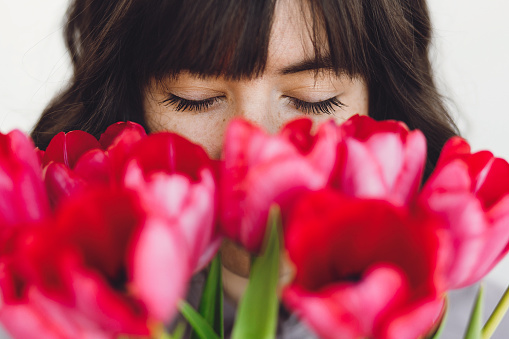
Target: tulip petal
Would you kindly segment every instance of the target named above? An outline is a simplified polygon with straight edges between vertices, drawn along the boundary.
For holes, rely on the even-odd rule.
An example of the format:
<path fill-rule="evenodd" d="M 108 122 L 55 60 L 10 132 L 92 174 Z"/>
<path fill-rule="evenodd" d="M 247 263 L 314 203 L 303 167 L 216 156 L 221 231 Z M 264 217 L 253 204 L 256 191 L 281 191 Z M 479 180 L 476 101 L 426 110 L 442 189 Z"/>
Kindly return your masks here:
<path fill-rule="evenodd" d="M 404 157 L 401 169 L 396 182 L 393 187 L 392 197 L 391 201 L 393 201 L 397 204 L 405 204 L 409 203 L 410 199 L 414 198 L 420 186 L 425 166 L 426 158 L 426 139 L 423 133 L 418 130 L 416 130 L 409 133 L 404 150 Z"/>
<path fill-rule="evenodd" d="M 25 338 L 29 339 L 44 338 L 70 338 L 73 333 L 66 332 L 66 322 L 61 322 L 58 324 L 53 323 L 50 318 L 51 312 L 49 315 L 36 309 L 34 303 L 30 304 L 10 305 L 3 305 L 0 310 L 0 321 L 9 334 L 16 338 Z"/>
<path fill-rule="evenodd" d="M 76 304 L 75 308 L 83 318 L 107 332 L 116 334 L 125 333 L 136 335 L 149 335 L 147 316 L 147 310 L 145 305 L 138 301 L 138 303 L 112 289 L 103 277 L 90 270 L 83 270 L 75 267 L 72 271 L 72 283 L 75 290 Z"/>
<path fill-rule="evenodd" d="M 462 138 L 458 137 L 452 137 L 446 142 L 441 151 L 439 159 L 437 163 L 437 168 L 442 166 L 448 163 L 453 159 L 457 158 L 459 154 L 460 155 L 466 155 L 470 154 L 471 150 L 470 146 L 467 141 Z"/>
<path fill-rule="evenodd" d="M 0 134 L 0 158 L 12 157 L 14 154 L 16 158 L 21 160 L 30 167 L 32 171 L 36 173 L 40 171 L 40 166 L 39 155 L 34 156 L 34 152 L 36 153 L 34 144 L 24 133 L 18 130 L 14 130 L 6 135 Z"/>
<path fill-rule="evenodd" d="M 347 194 L 360 197 L 383 197 L 387 191 L 387 187 L 383 179 L 383 174 L 382 169 L 373 155 L 365 145 L 353 139 L 344 141 L 346 145 L 345 154 L 345 167 L 342 171 L 341 180 L 341 190 Z"/>
<path fill-rule="evenodd" d="M 482 278 L 500 259 L 509 249 L 509 219 L 507 211 L 509 205 L 509 178 L 509 164 L 503 159 L 495 158 L 491 152 L 485 151 L 470 154 L 470 147 L 467 142 L 460 138 L 452 138 L 444 147 L 437 168 L 423 188 L 419 198 L 420 203 L 440 215 L 445 221 L 443 228 L 452 242 L 452 260 L 445 275 L 448 288 L 460 288 L 474 283 Z"/>
<path fill-rule="evenodd" d="M 118 122 L 109 126 L 106 130 L 100 137 L 99 142 L 103 150 L 106 150 L 119 142 L 133 144 L 142 139 L 146 136 L 146 132 L 142 126 L 136 123 L 128 121 L 129 122 Z"/>
<path fill-rule="evenodd" d="M 305 320 L 311 328 L 315 329 L 318 335 L 323 338 L 349 338 L 372 337 L 377 319 L 394 304 L 401 303 L 408 293 L 404 275 L 400 270 L 388 267 L 377 267 L 368 272 L 359 283 L 345 283 L 333 285 L 317 293 L 310 293 L 293 286 L 284 292 L 284 301 Z"/>
<path fill-rule="evenodd" d="M 100 328 L 96 324 L 85 318 L 73 308 L 65 307 L 48 298 L 33 287 L 29 293 L 29 303 L 17 304 L 4 304 L 0 309 L 0 321 L 5 328 L 13 337 L 18 338 L 88 338 L 106 339 L 112 337 L 112 332 L 106 331 Z"/>
<path fill-rule="evenodd" d="M 215 187 L 214 180 L 210 171 L 202 170 L 200 176 L 203 180 L 199 182 L 191 182 L 188 176 L 177 174 L 168 175 L 162 172 L 155 173 L 147 178 L 143 178 L 142 169 L 134 160 L 128 166 L 124 180 L 126 186 L 138 192 L 147 211 L 152 215 L 165 219 L 169 227 L 178 228 L 182 233 L 190 254 L 191 266 L 197 265 L 203 252 L 207 249 L 214 235 Z M 211 259 L 214 253 L 210 252 L 206 255 Z M 209 249 L 218 248 L 215 246 Z"/>
<path fill-rule="evenodd" d="M 342 137 L 338 147 L 338 160 L 331 182 L 332 186 L 337 188 L 349 195 L 364 198 L 381 198 L 386 199 L 397 205 L 406 205 L 415 196 L 419 187 L 426 161 L 426 141 L 424 135 L 418 130 L 410 132 L 405 125 L 395 121 L 376 121 L 369 117 L 354 116 L 338 128 Z"/>
<path fill-rule="evenodd" d="M 0 225 L 9 226 L 32 222 L 40 220 L 49 214 L 49 204 L 43 182 L 41 170 L 37 154 L 32 142 L 21 132 L 15 130 L 6 135 L 0 133 L 0 197 Z"/>
<path fill-rule="evenodd" d="M 77 161 L 83 154 L 92 149 L 100 148 L 100 145 L 96 138 L 88 133 L 79 130 L 75 130 L 67 133 L 61 132 L 54 137 L 50 142 L 45 152 L 43 160 L 43 166 L 46 166 L 51 161 L 64 164 L 71 169 L 73 169 Z"/>
<path fill-rule="evenodd" d="M 443 268 L 437 253 L 441 252 L 441 219 L 423 210 L 418 212 L 380 200 L 354 199 L 340 194 L 336 191 L 324 190 L 304 194 L 288 216 L 285 232 L 285 244 L 289 257 L 295 268 L 295 278 L 287 289 L 290 294 L 285 296 L 285 302 L 316 330 L 320 336 L 345 338 L 376 337 L 398 317 L 411 311 L 423 312 L 427 301 L 435 298 L 441 287 L 439 279 Z M 418 338 L 432 325 L 427 317 L 422 320 L 412 317 Z"/>
<path fill-rule="evenodd" d="M 283 128 L 279 135 L 268 135 L 258 127 L 242 120 L 233 120 L 226 133 L 226 139 L 223 151 L 224 163 L 221 171 L 220 208 L 221 227 L 224 234 L 233 240 L 239 242 L 248 250 L 254 252 L 259 251 L 264 238 L 268 211 L 273 202 L 281 206 L 283 214 L 296 198 L 299 192 L 311 189 L 319 189 L 326 185 L 333 167 L 336 152 L 337 132 L 332 122 L 322 124 L 315 135 L 309 134 L 313 123 L 305 119 L 291 122 Z"/>
<path fill-rule="evenodd" d="M 505 195 L 509 194 L 509 165 L 505 160 L 498 158 L 494 158 L 489 167 L 489 176 L 487 172 L 483 181 L 477 183 L 478 190 L 476 191 L 478 197 L 482 203 L 485 210 L 491 209 Z"/>
<path fill-rule="evenodd" d="M 413 305 L 407 309 L 403 310 L 398 316 L 388 324 L 387 328 L 375 337 L 383 339 L 410 339 L 419 338 L 424 333 L 429 333 L 437 324 L 441 319 L 445 305 L 445 299 L 429 299 Z"/>
<path fill-rule="evenodd" d="M 133 293 L 143 300 L 149 311 L 156 319 L 167 322 L 171 320 L 177 309 L 177 301 L 184 297 L 187 280 L 190 273 L 187 263 L 183 258 L 187 250 L 182 243 L 182 237 L 178 229 L 167 226 L 163 221 L 151 219 L 144 226 L 133 248 L 133 257 L 131 282 Z"/>
<path fill-rule="evenodd" d="M 112 175 L 111 161 L 104 151 L 98 149 L 94 149 L 86 153 L 79 159 L 74 168 L 74 173 L 89 184 L 99 184 L 106 185 L 114 181 L 115 178 Z"/>
<path fill-rule="evenodd" d="M 66 166 L 60 163 L 52 162 L 45 167 L 45 183 L 49 198 L 53 206 L 57 205 L 61 202 L 85 187 L 85 183 L 82 179 Z"/>

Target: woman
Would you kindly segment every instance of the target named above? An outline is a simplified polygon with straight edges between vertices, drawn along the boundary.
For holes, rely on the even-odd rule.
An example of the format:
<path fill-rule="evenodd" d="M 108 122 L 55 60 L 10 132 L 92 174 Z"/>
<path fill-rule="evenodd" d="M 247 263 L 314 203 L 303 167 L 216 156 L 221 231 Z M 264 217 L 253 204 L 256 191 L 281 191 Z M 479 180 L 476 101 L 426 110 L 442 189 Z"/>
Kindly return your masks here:
<path fill-rule="evenodd" d="M 299 1 L 285 0 L 195 0 L 191 1 L 101 0 L 73 0 L 69 9 L 65 34 L 67 46 L 72 57 L 74 73 L 68 87 L 47 107 L 31 135 L 37 145 L 43 150 L 55 134 L 61 131 L 81 129 L 98 136 L 111 124 L 120 120 L 129 120 L 141 123 L 149 131 L 172 130 L 204 146 L 212 157 L 219 157 L 223 132 L 229 120 L 236 116 L 241 116 L 275 132 L 283 123 L 300 115 L 308 115 L 316 122 L 332 118 L 340 122 L 355 114 L 367 114 L 379 120 L 392 119 L 402 120 L 412 129 L 417 128 L 423 131 L 428 141 L 428 158 L 425 176 L 429 175 L 446 140 L 458 132 L 446 110 L 435 86 L 428 55 L 431 33 L 428 9 L 425 0 L 390 1 L 342 0 Z M 247 275 L 247 259 L 228 246 L 222 251 L 227 274 L 225 278 L 226 293 L 235 299 L 243 276 Z"/>
<path fill-rule="evenodd" d="M 443 104 L 434 84 L 428 53 L 431 34 L 429 16 L 425 1 L 289 1 L 245 1 L 223 0 L 179 1 L 108 1 L 76 0 L 71 3 L 65 33 L 66 41 L 73 63 L 74 73 L 68 87 L 47 107 L 32 134 L 37 145 L 44 150 L 53 135 L 63 130 L 81 129 L 98 136 L 109 124 L 121 120 L 132 120 L 140 123 L 150 130 L 172 129 L 202 143 L 213 156 L 217 156 L 220 134 L 229 119 L 254 102 L 260 112 L 271 111 L 270 116 L 254 119 L 271 130 L 299 114 L 311 114 L 314 119 L 327 119 L 330 109 L 337 113 L 333 118 L 341 120 L 355 113 L 368 114 L 377 119 L 398 119 L 406 122 L 411 129 L 418 128 L 424 132 L 429 142 L 427 174 L 431 170 L 445 141 L 457 131 Z M 277 68 L 289 67 L 292 61 L 306 61 L 303 67 L 311 70 L 303 74 L 276 74 Z M 294 89 L 302 80 L 309 89 L 316 74 L 317 86 L 307 96 Z M 277 103 L 263 102 L 269 92 Z M 208 132 L 199 137 L 191 134 L 202 133 L 205 127 Z M 359 96 L 354 95 L 352 86 L 358 89 Z M 288 82 L 298 83 L 292 87 Z"/>

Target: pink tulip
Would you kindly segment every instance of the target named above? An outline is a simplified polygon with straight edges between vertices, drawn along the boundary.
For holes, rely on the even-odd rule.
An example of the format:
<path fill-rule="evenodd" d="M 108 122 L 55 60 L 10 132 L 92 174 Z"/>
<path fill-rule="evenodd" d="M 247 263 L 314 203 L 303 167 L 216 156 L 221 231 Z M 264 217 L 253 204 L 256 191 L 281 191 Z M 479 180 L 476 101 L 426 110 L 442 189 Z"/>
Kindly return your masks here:
<path fill-rule="evenodd" d="M 169 322 L 175 314 L 177 301 L 184 296 L 189 270 L 186 248 L 182 244 L 183 235 L 174 229 L 168 229 L 160 219 L 146 215 L 133 193 L 97 188 L 86 193 L 75 196 L 59 208 L 55 220 L 48 220 L 46 227 L 29 230 L 16 241 L 17 247 L 12 256 L 12 264 L 18 268 L 11 277 L 22 289 L 18 299 L 6 302 L 0 310 L 0 320 L 13 335 L 20 336 L 72 338 L 81 337 L 113 337 L 121 334 L 132 335 L 149 335 L 149 322 Z"/>
<path fill-rule="evenodd" d="M 5 135 L 0 133 L 0 227 L 3 228 L 36 221 L 40 220 L 49 214 L 49 205 L 45 189 L 42 180 L 42 176 L 39 159 L 32 142 L 20 131 L 15 130 Z"/>
<path fill-rule="evenodd" d="M 416 194 L 422 178 L 426 157 L 426 141 L 424 136 L 419 130 L 411 131 L 402 123 L 395 121 L 376 121 L 369 117 L 355 115 L 339 127 L 341 138 L 338 148 L 338 163 L 332 178 L 332 186 L 351 196 L 367 198 L 379 198 L 388 200 L 398 205 L 407 204 Z"/>
<path fill-rule="evenodd" d="M 76 270 L 69 273 L 69 280 L 73 283 L 76 290 L 76 297 L 71 304 L 62 303 L 49 297 L 34 286 L 30 287 L 23 302 L 4 304 L 0 309 L 0 321 L 3 327 L 13 338 L 116 338 L 120 334 L 129 334 L 139 336 L 149 336 L 147 325 L 146 312 L 143 308 L 133 305 L 131 300 L 114 295 L 97 277 L 79 274 Z"/>
<path fill-rule="evenodd" d="M 4 329 L 14 338 L 38 339 L 53 338 L 62 338 L 66 339 L 77 338 L 91 338 L 104 339 L 112 337 L 111 333 L 106 333 L 77 312 L 74 307 L 67 307 L 50 299 L 33 287 L 28 294 L 27 301 L 19 304 L 4 304 L 0 309 L 0 320 Z"/>
<path fill-rule="evenodd" d="M 169 133 L 160 133 L 151 135 L 137 144 L 127 165 L 124 177 L 124 185 L 137 193 L 141 198 L 144 208 L 151 214 L 164 220 L 168 229 L 178 229 L 185 237 L 187 246 L 190 253 L 191 266 L 198 270 L 204 267 L 214 256 L 220 245 L 220 239 L 217 235 L 215 229 L 216 197 L 216 183 L 214 175 L 214 165 L 202 148 L 175 134 Z"/>
<path fill-rule="evenodd" d="M 283 292 L 283 301 L 293 311 L 322 338 L 362 338 L 411 339 L 420 337 L 428 332 L 438 322 L 443 306 L 443 301 L 439 294 L 440 287 L 436 285 L 442 268 L 437 255 L 441 243 L 433 217 L 424 215 L 414 216 L 405 207 L 397 207 L 385 201 L 351 199 L 329 189 L 305 194 L 294 207 L 289 215 L 285 230 L 285 245 L 289 258 L 295 269 L 295 278 Z"/>
<path fill-rule="evenodd" d="M 241 244 L 249 251 L 256 252 L 260 250 L 264 238 L 268 212 L 272 203 L 278 203 L 284 211 L 292 202 L 299 192 L 322 188 L 327 184 L 335 162 L 337 138 L 336 126 L 332 121 L 322 124 L 318 129 L 315 135 L 311 134 L 312 123 L 310 119 L 300 119 L 292 122 L 283 127 L 278 135 L 268 135 L 261 129 L 243 120 L 236 120 L 231 123 L 226 133 L 225 143 L 223 152 L 224 162 L 221 172 L 221 181 L 220 200 L 222 205 L 220 214 L 222 232 L 231 239 Z"/>
<path fill-rule="evenodd" d="M 435 170 L 424 186 L 419 198 L 421 204 L 441 215 L 447 222 L 444 228 L 451 239 L 453 246 L 453 252 L 450 256 L 452 260 L 447 274 L 448 288 L 460 288 L 475 283 L 487 274 L 509 250 L 509 165 L 505 160 L 494 157 L 492 153 L 485 151 L 472 154 L 468 143 L 461 138 L 455 137 L 448 141 L 444 147 Z"/>
<path fill-rule="evenodd" d="M 18 299 L 23 289 L 23 284 L 9 278 L 11 274 L 17 277 L 24 269 L 15 265 L 14 249 L 23 231 L 26 227 L 37 228 L 50 214 L 49 202 L 43 182 L 39 157 L 32 142 L 20 131 L 15 130 L 5 135 L 0 133 L 0 286 L 3 303 Z"/>

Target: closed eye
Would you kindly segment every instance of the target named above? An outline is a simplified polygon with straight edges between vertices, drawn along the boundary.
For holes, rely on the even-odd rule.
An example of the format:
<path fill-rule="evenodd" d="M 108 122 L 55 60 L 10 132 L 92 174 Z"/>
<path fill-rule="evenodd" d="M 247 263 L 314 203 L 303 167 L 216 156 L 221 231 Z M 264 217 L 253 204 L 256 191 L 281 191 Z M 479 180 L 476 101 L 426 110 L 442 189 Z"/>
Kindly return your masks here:
<path fill-rule="evenodd" d="M 177 96 L 173 94 L 169 94 L 167 98 L 160 103 L 166 106 L 173 106 L 174 109 L 181 112 L 186 111 L 202 111 L 207 109 L 220 99 L 222 96 L 213 97 L 201 100 L 191 100 L 182 98 Z"/>
<path fill-rule="evenodd" d="M 348 107 L 336 97 L 321 101 L 315 102 L 309 102 L 292 97 L 287 96 L 287 97 L 295 108 L 301 111 L 305 114 L 314 114 L 316 115 L 325 114 L 332 115 L 335 111 L 335 107 L 341 108 Z M 224 96 L 213 97 L 201 100 L 191 100 L 180 97 L 170 93 L 167 98 L 160 103 L 166 106 L 172 106 L 177 111 L 196 111 L 196 112 L 205 110 L 211 107 L 216 102 L 220 100 Z"/>
<path fill-rule="evenodd" d="M 292 97 L 287 97 L 295 108 L 301 111 L 306 114 L 313 114 L 317 115 L 321 114 L 325 114 L 332 115 L 335 111 L 335 107 L 343 108 L 348 106 L 344 104 L 336 97 L 331 98 L 326 100 L 315 102 L 309 102 L 305 101 Z"/>

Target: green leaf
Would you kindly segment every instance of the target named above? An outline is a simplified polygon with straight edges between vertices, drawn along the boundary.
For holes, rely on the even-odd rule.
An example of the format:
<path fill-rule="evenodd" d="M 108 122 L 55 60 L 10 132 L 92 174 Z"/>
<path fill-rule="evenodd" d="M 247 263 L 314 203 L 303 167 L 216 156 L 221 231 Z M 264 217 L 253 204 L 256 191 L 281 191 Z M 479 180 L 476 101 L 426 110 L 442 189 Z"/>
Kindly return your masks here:
<path fill-rule="evenodd" d="M 464 339 L 481 339 L 482 325 L 482 314 L 483 292 L 483 288 L 481 284 L 470 318 L 470 321 Z"/>
<path fill-rule="evenodd" d="M 181 313 L 189 323 L 193 329 L 198 335 L 202 339 L 219 339 L 219 337 L 205 319 L 185 301 L 182 300 L 179 304 L 179 309 Z"/>
<path fill-rule="evenodd" d="M 181 339 L 184 337 L 186 326 L 184 322 L 180 322 L 176 327 L 171 337 L 169 338 L 176 339 Z"/>
<path fill-rule="evenodd" d="M 211 263 L 207 278 L 202 295 L 199 308 L 199 312 L 208 323 L 221 338 L 224 338 L 223 313 L 223 297 L 222 276 L 220 255 L 217 255 Z M 197 333 L 193 332 L 191 338 L 194 339 L 199 339 Z"/>
<path fill-rule="evenodd" d="M 442 316 L 442 318 L 438 327 L 435 332 L 429 339 L 438 339 L 440 338 L 443 331 L 444 330 L 447 319 L 448 309 L 448 304 L 449 302 L 447 297 L 446 296 L 445 303 L 445 310 Z"/>
<path fill-rule="evenodd" d="M 157 339 L 176 339 L 168 333 L 164 331 L 161 331 L 158 336 Z"/>
<path fill-rule="evenodd" d="M 279 303 L 277 295 L 277 285 L 279 277 L 279 255 L 280 251 L 279 232 L 281 228 L 280 213 L 278 205 L 273 205 L 270 210 L 267 225 L 267 233 L 269 238 L 263 255 L 255 258 L 252 263 L 249 282 L 246 290 L 239 304 L 236 321 L 233 330 L 232 339 L 268 339 L 275 338 Z"/>
<path fill-rule="evenodd" d="M 489 318 L 484 327 L 482 331 L 483 339 L 489 339 L 493 334 L 507 312 L 509 308 L 509 287 L 508 287 L 499 301 L 495 309 Z"/>

